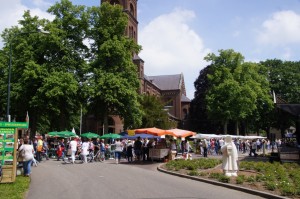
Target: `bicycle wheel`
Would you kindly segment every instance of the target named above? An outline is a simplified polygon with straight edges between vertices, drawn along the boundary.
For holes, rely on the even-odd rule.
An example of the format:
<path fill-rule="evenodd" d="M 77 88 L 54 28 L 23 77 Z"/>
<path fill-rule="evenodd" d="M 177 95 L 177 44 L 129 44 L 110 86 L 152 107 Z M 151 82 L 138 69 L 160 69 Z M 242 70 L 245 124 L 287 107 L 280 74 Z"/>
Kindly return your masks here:
<path fill-rule="evenodd" d="M 100 152 L 100 162 L 106 161 L 105 160 L 105 153 L 104 152 Z"/>
<path fill-rule="evenodd" d="M 93 153 L 89 153 L 87 156 L 87 162 L 90 163 L 94 161 L 94 157 Z"/>
<path fill-rule="evenodd" d="M 98 151 L 94 157 L 94 159 L 96 162 L 100 162 L 101 160 L 100 156 L 100 152 Z"/>

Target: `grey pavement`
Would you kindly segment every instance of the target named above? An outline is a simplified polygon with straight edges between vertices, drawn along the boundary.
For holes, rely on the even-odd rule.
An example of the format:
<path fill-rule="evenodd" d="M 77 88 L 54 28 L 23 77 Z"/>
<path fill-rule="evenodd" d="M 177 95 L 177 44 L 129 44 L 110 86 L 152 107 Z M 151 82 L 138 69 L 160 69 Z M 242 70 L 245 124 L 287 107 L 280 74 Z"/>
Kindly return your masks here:
<path fill-rule="evenodd" d="M 42 162 L 37 167 L 33 167 L 32 171 L 30 188 L 26 198 L 29 199 L 51 199 L 56 198 L 87 199 L 91 198 L 108 199 L 116 199 L 120 198 L 129 199 L 198 199 L 210 198 L 251 199 L 267 198 L 231 189 L 180 177 L 167 174 L 157 171 L 157 166 L 162 163 L 152 162 L 146 164 L 140 163 L 127 164 L 125 160 L 119 164 L 117 166 L 112 159 L 103 163 L 71 164 L 61 164 L 63 162 L 52 160 Z"/>

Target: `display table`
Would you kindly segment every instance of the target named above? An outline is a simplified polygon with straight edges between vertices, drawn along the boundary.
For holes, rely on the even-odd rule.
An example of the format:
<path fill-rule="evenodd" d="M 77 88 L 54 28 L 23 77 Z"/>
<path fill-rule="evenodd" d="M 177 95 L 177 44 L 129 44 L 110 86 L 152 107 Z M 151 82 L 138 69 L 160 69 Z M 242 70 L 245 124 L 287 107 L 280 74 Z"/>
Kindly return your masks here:
<path fill-rule="evenodd" d="M 149 158 L 150 156 L 151 160 L 156 159 L 162 159 L 167 156 L 169 155 L 169 149 L 155 149 L 151 148 L 150 150 L 149 148 Z"/>

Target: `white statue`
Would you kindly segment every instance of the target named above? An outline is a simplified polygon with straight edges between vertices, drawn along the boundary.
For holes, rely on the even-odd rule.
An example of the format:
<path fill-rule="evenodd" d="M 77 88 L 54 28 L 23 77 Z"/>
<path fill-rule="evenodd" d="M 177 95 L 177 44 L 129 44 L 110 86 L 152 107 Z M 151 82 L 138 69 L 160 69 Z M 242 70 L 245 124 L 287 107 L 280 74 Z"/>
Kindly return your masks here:
<path fill-rule="evenodd" d="M 232 142 L 232 137 L 228 135 L 228 136 L 225 137 L 225 145 L 221 147 L 221 149 L 223 156 L 222 161 L 223 159 L 222 168 L 226 176 L 237 176 L 238 167 L 237 163 L 238 157 L 237 149 L 233 141 Z"/>

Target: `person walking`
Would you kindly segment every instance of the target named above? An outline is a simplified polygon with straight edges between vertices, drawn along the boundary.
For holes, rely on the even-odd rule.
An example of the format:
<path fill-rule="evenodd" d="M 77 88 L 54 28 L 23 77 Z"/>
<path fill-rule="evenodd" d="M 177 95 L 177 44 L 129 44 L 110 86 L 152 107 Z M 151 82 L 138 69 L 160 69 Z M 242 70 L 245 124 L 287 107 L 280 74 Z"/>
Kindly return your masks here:
<path fill-rule="evenodd" d="M 37 139 L 36 155 L 36 160 L 39 162 L 41 162 L 42 158 L 41 155 L 42 157 L 43 145 L 43 141 L 41 136 L 40 135 Z"/>
<path fill-rule="evenodd" d="M 126 154 L 128 161 L 128 162 L 132 162 L 133 160 L 133 154 L 132 150 L 133 150 L 132 142 L 130 141 L 129 140 L 126 146 Z"/>
<path fill-rule="evenodd" d="M 121 159 L 121 155 L 123 150 L 123 146 L 122 142 L 118 139 L 116 139 L 115 146 L 116 147 L 115 150 L 115 156 L 116 164 L 117 164 L 119 163 Z"/>
<path fill-rule="evenodd" d="M 134 152 L 136 156 L 137 161 L 140 161 L 141 157 L 142 144 L 141 139 L 139 136 L 136 141 L 134 143 Z"/>
<path fill-rule="evenodd" d="M 22 154 L 23 160 L 23 166 L 24 176 L 25 176 L 29 177 L 31 173 L 31 165 L 34 158 L 34 150 L 33 146 L 29 144 L 29 140 L 26 138 L 25 137 L 24 142 L 20 147 L 18 151 L 19 151 L 19 154 Z"/>
<path fill-rule="evenodd" d="M 100 157 L 102 161 L 105 161 L 105 154 L 106 150 L 105 146 L 104 141 L 102 138 L 100 141 Z"/>
<path fill-rule="evenodd" d="M 204 157 L 207 157 L 207 153 L 208 143 L 206 139 L 203 139 L 202 143 L 203 151 L 204 151 L 203 154 Z"/>
<path fill-rule="evenodd" d="M 73 136 L 71 139 L 71 142 L 69 143 L 69 147 L 71 150 L 71 158 L 73 164 L 75 161 L 75 156 L 77 149 L 77 142 Z"/>
<path fill-rule="evenodd" d="M 250 156 L 252 156 L 252 153 L 256 158 L 258 154 L 256 152 L 257 148 L 257 144 L 256 140 L 252 140 L 251 149 L 249 155 Z"/>
<path fill-rule="evenodd" d="M 149 150 L 148 145 L 149 141 L 148 138 L 145 138 L 143 142 L 142 151 L 142 152 L 143 161 L 149 160 Z"/>
<path fill-rule="evenodd" d="M 49 161 L 49 154 L 48 156 L 49 147 L 48 142 L 46 137 L 43 142 L 43 150 L 47 161 L 48 159 Z"/>
<path fill-rule="evenodd" d="M 87 156 L 89 153 L 89 142 L 86 140 L 85 139 L 81 146 L 81 154 L 83 162 L 83 163 L 87 163 Z"/>

